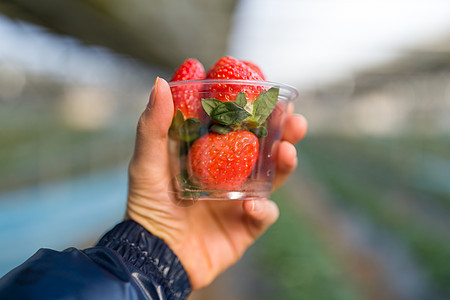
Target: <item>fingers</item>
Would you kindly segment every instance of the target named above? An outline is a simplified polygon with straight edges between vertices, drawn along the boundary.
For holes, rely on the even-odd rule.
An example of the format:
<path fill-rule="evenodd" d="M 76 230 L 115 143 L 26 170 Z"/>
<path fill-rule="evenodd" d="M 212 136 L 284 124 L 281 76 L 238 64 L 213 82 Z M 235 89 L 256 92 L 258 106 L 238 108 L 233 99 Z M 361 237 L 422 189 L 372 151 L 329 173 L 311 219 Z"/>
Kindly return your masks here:
<path fill-rule="evenodd" d="M 163 79 L 157 78 L 154 84 L 147 107 L 140 117 L 137 128 L 135 151 L 133 157 L 133 162 L 144 165 L 150 165 L 153 167 L 160 165 L 168 153 L 167 148 L 168 131 L 172 121 L 173 113 L 173 103 L 170 88 L 167 82 Z"/>
<path fill-rule="evenodd" d="M 293 144 L 295 144 L 301 140 L 305 135 L 307 130 L 308 125 L 307 124 L 307 120 L 301 115 L 296 114 L 292 114 L 286 119 L 285 128 L 283 133 L 282 140 L 288 141 L 289 142 Z"/>
<path fill-rule="evenodd" d="M 273 191 L 283 185 L 297 166 L 297 152 L 294 145 L 302 139 L 305 135 L 308 127 L 306 119 L 302 115 L 292 114 L 286 120 L 281 143 L 274 148 L 274 156 L 276 160 L 276 170 L 273 187 Z"/>
<path fill-rule="evenodd" d="M 275 202 L 270 200 L 264 199 L 262 200 L 255 200 L 243 201 L 243 207 L 245 212 L 249 218 L 248 224 L 248 228 L 250 233 L 255 240 L 258 237 L 264 232 L 278 219 L 279 215 L 279 209 Z"/>
<path fill-rule="evenodd" d="M 277 157 L 276 170 L 273 187 L 273 191 L 281 186 L 282 186 L 296 168 L 298 163 L 297 155 L 297 151 L 294 145 L 286 141 L 282 141 L 279 145 L 277 150 L 278 152 L 276 156 Z"/>

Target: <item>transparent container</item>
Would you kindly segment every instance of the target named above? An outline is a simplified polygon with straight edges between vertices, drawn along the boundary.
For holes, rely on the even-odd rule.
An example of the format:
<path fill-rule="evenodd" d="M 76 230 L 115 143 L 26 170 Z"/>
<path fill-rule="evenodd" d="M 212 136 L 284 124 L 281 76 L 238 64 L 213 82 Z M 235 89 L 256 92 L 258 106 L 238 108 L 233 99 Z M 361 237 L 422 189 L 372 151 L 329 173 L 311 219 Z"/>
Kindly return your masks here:
<path fill-rule="evenodd" d="M 189 81 L 169 82 L 175 105 L 175 114 L 169 134 L 169 152 L 172 177 L 171 191 L 175 199 L 180 201 L 215 200 L 251 200 L 269 198 L 274 178 L 277 149 L 287 114 L 288 104 L 298 96 L 297 90 L 293 87 L 277 83 L 264 81 L 230 80 L 195 80 Z"/>

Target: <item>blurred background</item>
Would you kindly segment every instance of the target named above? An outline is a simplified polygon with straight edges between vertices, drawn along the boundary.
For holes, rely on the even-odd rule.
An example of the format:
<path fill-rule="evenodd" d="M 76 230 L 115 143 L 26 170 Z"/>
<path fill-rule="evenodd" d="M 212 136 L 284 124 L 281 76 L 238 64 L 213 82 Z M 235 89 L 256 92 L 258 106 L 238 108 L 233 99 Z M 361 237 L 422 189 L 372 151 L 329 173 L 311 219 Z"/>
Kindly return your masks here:
<path fill-rule="evenodd" d="M 192 299 L 450 299 L 450 2 L 446 0 L 315 0 L 188 0 L 109 1 L 103 0 L 16 0 L 0 2 L 0 277 L 43 247 L 61 250 L 70 246 L 85 247 L 91 245 L 124 215 L 127 183 L 127 164 L 133 149 L 135 126 L 157 75 L 170 80 L 172 72 L 187 57 L 197 57 L 207 68 L 220 57 L 230 55 L 255 62 L 262 68 L 269 80 L 291 84 L 300 90 L 295 109 L 309 120 L 309 135 L 298 145 L 300 166 L 287 185 L 273 195 L 281 210 L 281 218 L 246 254 L 242 260 L 205 289 L 194 293 Z"/>

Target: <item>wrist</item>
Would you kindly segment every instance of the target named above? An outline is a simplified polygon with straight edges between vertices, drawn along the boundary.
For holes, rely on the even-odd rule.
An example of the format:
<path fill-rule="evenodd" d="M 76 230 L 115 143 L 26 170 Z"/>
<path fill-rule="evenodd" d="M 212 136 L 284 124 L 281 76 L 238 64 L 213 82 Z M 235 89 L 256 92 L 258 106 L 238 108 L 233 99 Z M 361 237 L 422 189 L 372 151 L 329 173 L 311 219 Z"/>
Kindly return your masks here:
<path fill-rule="evenodd" d="M 175 254 L 164 241 L 147 230 L 139 224 L 131 220 L 127 220 L 118 224 L 110 231 L 102 237 L 97 246 L 103 246 L 111 249 L 121 256 L 125 263 L 131 268 L 135 268 L 148 276 L 162 286 L 166 295 L 172 294 L 176 299 L 185 299 L 190 292 L 191 288 L 188 276 L 183 266 L 178 258 Z"/>
<path fill-rule="evenodd" d="M 159 223 L 148 217 L 153 213 L 146 211 L 127 210 L 123 221 L 131 221 L 136 223 L 143 227 L 147 231 L 153 236 L 157 237 L 165 242 L 170 249 L 176 253 L 172 239 L 170 238 L 174 235 L 167 232 L 166 228 L 156 225 Z"/>

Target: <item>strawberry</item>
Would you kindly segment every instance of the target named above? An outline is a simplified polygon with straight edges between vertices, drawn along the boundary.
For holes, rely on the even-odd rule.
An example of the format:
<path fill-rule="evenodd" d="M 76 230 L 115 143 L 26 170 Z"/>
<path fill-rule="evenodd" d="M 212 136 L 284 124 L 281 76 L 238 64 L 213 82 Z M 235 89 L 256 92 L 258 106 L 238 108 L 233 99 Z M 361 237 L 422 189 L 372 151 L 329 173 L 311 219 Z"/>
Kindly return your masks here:
<path fill-rule="evenodd" d="M 211 132 L 201 137 L 194 142 L 189 152 L 188 159 L 190 173 L 194 176 L 203 188 L 209 188 L 217 190 L 232 190 L 238 188 L 244 183 L 254 167 L 258 157 L 259 147 L 258 138 L 252 133 L 248 131 L 232 131 L 224 135 L 213 132 Z"/>
<path fill-rule="evenodd" d="M 261 71 L 256 71 L 244 62 L 229 56 L 226 56 L 219 59 L 209 70 L 206 77 L 208 79 L 217 79 L 221 80 L 225 79 L 236 80 L 243 80 L 262 81 L 265 79 L 259 74 Z M 238 93 L 242 91 L 246 94 L 247 99 L 250 103 L 254 101 L 262 91 L 262 86 L 244 85 L 218 84 L 212 86 L 210 89 L 210 97 L 217 99 L 223 102 L 234 101 Z"/>
<path fill-rule="evenodd" d="M 193 58 L 188 58 L 182 63 L 174 73 L 173 78 L 169 81 L 174 81 L 195 80 L 204 79 L 205 77 L 205 71 L 203 65 L 197 60 Z"/>
<path fill-rule="evenodd" d="M 185 119 L 194 118 L 201 120 L 205 117 L 202 107 L 199 92 L 202 88 L 200 84 L 197 86 L 183 86 L 171 87 L 172 94 L 174 105 L 174 117 L 179 109 L 182 113 Z M 184 61 L 175 72 L 170 82 L 190 80 L 196 80 L 205 79 L 205 71 L 203 66 L 197 59 L 189 58 Z"/>
<path fill-rule="evenodd" d="M 266 80 L 265 76 L 260 68 L 255 64 L 251 62 L 247 61 L 242 61 L 243 63 L 252 69 L 257 73 L 259 74 L 262 79 L 262 80 Z"/>

